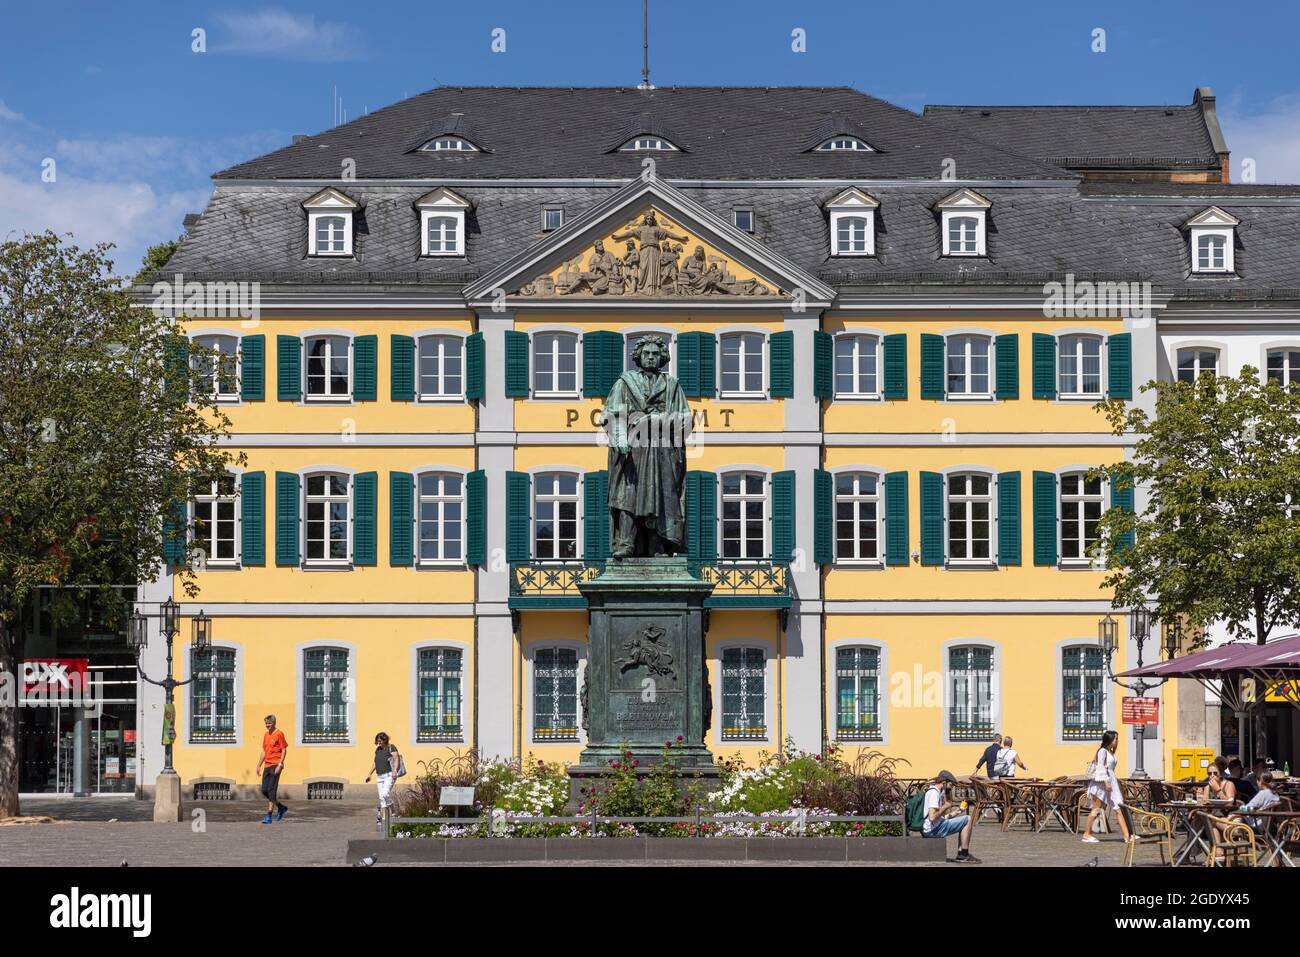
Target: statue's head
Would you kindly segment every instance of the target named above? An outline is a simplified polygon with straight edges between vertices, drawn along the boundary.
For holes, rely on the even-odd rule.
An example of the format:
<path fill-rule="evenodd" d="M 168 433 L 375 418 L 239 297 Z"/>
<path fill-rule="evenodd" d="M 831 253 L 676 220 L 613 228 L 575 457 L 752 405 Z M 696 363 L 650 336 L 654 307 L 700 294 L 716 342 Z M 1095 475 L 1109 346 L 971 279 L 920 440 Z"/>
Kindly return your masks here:
<path fill-rule="evenodd" d="M 652 370 L 656 371 L 666 365 L 668 358 L 667 347 L 663 337 L 651 335 L 640 338 L 634 346 L 633 355 L 633 360 L 638 367 L 644 370 Z"/>
<path fill-rule="evenodd" d="M 648 210 L 644 216 L 644 223 L 648 225 L 656 225 L 656 216 L 654 210 Z"/>
<path fill-rule="evenodd" d="M 693 252 L 693 256 L 696 260 L 705 261 L 705 253 L 703 245 L 697 245 Z"/>
<path fill-rule="evenodd" d="M 605 250 L 602 240 L 597 240 L 594 245 L 594 249 L 597 254 L 603 254 Z"/>

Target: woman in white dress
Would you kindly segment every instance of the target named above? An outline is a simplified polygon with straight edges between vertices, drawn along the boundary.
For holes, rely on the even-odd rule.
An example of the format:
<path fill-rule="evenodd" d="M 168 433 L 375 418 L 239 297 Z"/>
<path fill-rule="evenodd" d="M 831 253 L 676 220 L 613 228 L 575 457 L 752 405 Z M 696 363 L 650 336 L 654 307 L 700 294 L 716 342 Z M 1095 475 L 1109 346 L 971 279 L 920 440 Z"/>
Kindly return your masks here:
<path fill-rule="evenodd" d="M 1117 731 L 1109 730 L 1104 733 L 1101 744 L 1094 759 L 1098 773 L 1088 785 L 1087 794 L 1092 803 L 1084 829 L 1083 843 L 1100 843 L 1092 833 L 1093 824 L 1098 814 L 1108 814 L 1111 809 L 1119 810 L 1124 803 L 1122 793 L 1116 773 L 1117 760 L 1116 755 L 1119 737 Z M 1124 814 L 1120 812 L 1116 816 L 1125 842 L 1132 840 Z M 1105 782 L 1098 779 L 1103 773 L 1105 777 Z"/>

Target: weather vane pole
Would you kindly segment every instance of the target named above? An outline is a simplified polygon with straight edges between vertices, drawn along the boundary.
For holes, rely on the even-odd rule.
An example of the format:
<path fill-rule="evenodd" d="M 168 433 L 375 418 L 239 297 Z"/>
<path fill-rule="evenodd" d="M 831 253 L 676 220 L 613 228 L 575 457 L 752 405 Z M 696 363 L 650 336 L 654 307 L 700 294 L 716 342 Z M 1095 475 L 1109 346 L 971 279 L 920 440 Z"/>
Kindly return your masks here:
<path fill-rule="evenodd" d="M 648 0 L 643 0 L 643 67 L 642 72 L 643 78 L 641 83 L 637 88 L 643 90 L 653 90 L 654 86 L 650 83 L 649 76 L 648 45 Z"/>

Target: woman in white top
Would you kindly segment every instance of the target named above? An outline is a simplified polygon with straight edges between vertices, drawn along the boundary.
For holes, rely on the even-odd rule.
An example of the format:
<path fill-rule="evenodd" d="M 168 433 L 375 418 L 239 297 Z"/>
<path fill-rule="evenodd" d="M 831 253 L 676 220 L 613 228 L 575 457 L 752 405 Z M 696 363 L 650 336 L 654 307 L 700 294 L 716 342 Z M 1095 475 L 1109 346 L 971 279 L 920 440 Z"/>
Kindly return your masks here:
<path fill-rule="evenodd" d="M 1098 814 L 1108 814 L 1109 810 L 1121 808 L 1124 802 L 1122 792 L 1115 771 L 1117 765 L 1116 752 L 1118 744 L 1118 732 L 1109 730 L 1104 733 L 1102 741 L 1094 759 L 1098 773 L 1088 785 L 1087 794 L 1092 803 L 1084 829 L 1083 843 L 1100 843 L 1092 834 L 1093 823 Z M 1124 814 L 1120 812 L 1117 817 L 1125 842 L 1132 840 Z M 1096 780 L 1102 773 L 1106 781 Z"/>

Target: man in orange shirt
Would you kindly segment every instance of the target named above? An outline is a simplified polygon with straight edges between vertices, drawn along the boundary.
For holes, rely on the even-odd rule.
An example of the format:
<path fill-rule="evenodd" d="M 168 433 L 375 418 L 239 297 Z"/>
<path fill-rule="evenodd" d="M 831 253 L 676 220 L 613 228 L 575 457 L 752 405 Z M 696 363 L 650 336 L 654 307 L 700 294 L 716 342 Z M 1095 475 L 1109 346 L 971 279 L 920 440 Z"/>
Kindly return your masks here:
<path fill-rule="evenodd" d="M 262 773 L 262 792 L 268 801 L 268 810 L 262 821 L 263 824 L 270 824 L 274 821 L 280 821 L 287 811 L 286 805 L 277 801 L 277 795 L 279 778 L 284 766 L 284 759 L 287 748 L 287 742 L 283 733 L 276 726 L 276 717 L 272 714 L 265 717 L 266 732 L 263 739 L 262 752 L 255 773 Z"/>

